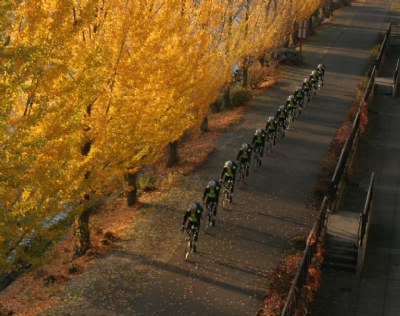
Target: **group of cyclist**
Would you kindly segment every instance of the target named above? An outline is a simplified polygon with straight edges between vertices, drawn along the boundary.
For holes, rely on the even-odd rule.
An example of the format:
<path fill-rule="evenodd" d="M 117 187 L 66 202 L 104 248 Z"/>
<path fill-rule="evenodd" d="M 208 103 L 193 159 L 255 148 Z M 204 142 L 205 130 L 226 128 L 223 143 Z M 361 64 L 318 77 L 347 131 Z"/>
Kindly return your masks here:
<path fill-rule="evenodd" d="M 300 115 L 306 100 L 309 102 L 312 94 L 316 95 L 316 90 L 323 85 L 325 70 L 324 64 L 320 64 L 311 73 L 309 77 L 304 79 L 303 83 L 287 99 L 286 104 L 279 107 L 275 115 L 268 118 L 265 129 L 260 128 L 255 131 L 251 144 L 247 143 L 243 143 L 236 157 L 236 161 L 230 160 L 226 161 L 223 167 L 219 180 L 213 179 L 209 181 L 203 193 L 202 200 L 206 209 L 213 205 L 213 219 L 211 225 L 215 225 L 215 219 L 221 191 L 223 186 L 229 184 L 228 188 L 229 192 L 229 203 L 231 203 L 233 198 L 237 170 L 249 177 L 249 169 L 252 153 L 257 152 L 259 156 L 259 166 L 261 163 L 267 139 L 274 145 L 276 145 L 276 136 L 279 131 L 284 138 L 286 129 L 289 129 L 290 120 L 294 120 L 299 113 Z M 198 239 L 200 224 L 204 209 L 200 202 L 192 202 L 184 214 L 181 231 L 188 230 L 194 225 L 196 232 L 195 232 L 193 252 L 196 252 L 196 243 Z"/>

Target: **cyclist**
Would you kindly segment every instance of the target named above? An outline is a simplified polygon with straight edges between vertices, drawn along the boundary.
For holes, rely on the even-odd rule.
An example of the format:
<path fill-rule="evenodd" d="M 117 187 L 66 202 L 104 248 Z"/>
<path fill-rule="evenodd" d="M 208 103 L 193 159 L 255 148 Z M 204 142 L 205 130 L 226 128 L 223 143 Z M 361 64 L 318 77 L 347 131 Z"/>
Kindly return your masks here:
<path fill-rule="evenodd" d="M 304 95 L 307 95 L 307 98 L 309 102 L 310 87 L 311 89 L 310 83 L 308 78 L 305 78 L 302 85 L 302 88 L 304 92 Z"/>
<path fill-rule="evenodd" d="M 302 86 L 300 86 L 295 90 L 294 95 L 294 99 L 296 103 L 300 108 L 299 110 L 299 114 L 301 114 L 301 110 L 303 106 L 304 98 L 304 94 Z"/>
<path fill-rule="evenodd" d="M 318 79 L 319 79 L 321 83 L 321 88 L 323 85 L 323 79 L 325 72 L 325 66 L 323 64 L 319 64 L 317 67 L 316 71 L 317 73 Z"/>
<path fill-rule="evenodd" d="M 239 165 L 239 166 L 243 164 L 247 164 L 248 167 L 250 164 L 251 155 L 252 151 L 252 147 L 248 144 L 247 143 L 243 143 L 241 148 L 238 153 L 236 159 Z M 246 176 L 249 176 L 249 169 L 247 166 L 246 171 Z"/>
<path fill-rule="evenodd" d="M 198 235 L 200 230 L 200 223 L 202 215 L 202 214 L 204 210 L 200 204 L 196 202 L 194 202 L 189 204 L 189 208 L 185 211 L 181 228 L 182 233 L 183 232 L 185 228 L 186 221 L 187 221 L 187 225 L 186 229 L 188 229 L 188 231 L 193 224 L 197 229 L 197 231 L 194 238 L 194 242 L 193 251 L 196 252 L 196 244 L 198 239 Z"/>
<path fill-rule="evenodd" d="M 287 118 L 288 115 L 287 110 L 286 110 L 284 105 L 279 106 L 279 107 L 275 116 L 275 121 L 276 121 L 278 125 L 282 126 L 283 132 L 286 128 Z M 284 138 L 285 134 L 284 131 L 282 135 Z"/>
<path fill-rule="evenodd" d="M 315 90 L 317 87 L 318 83 L 318 76 L 316 70 L 313 70 L 310 75 L 309 80 L 311 87 L 314 86 L 315 86 Z M 313 92 L 316 93 L 315 91 Z"/>
<path fill-rule="evenodd" d="M 293 121 L 295 117 L 294 109 L 295 110 L 297 108 L 296 103 L 294 101 L 294 96 L 292 95 L 290 95 L 287 100 L 286 103 L 286 109 L 288 113 L 288 114 L 292 113 Z"/>
<path fill-rule="evenodd" d="M 227 161 L 226 161 L 222 170 L 220 179 L 220 183 L 224 183 L 230 180 L 232 180 L 232 183 L 230 195 L 230 202 L 232 202 L 232 198 L 234 190 L 235 178 L 236 177 L 237 165 L 236 163 L 230 160 L 229 160 Z"/>
<path fill-rule="evenodd" d="M 255 151 L 259 148 L 260 148 L 260 157 L 263 157 L 263 153 L 265 144 L 266 132 L 262 129 L 257 129 L 255 132 L 254 137 L 253 135 L 252 145 Z"/>
<path fill-rule="evenodd" d="M 241 73 L 239 65 L 236 65 L 233 72 L 233 81 L 234 83 L 237 82 L 241 81 Z"/>
<path fill-rule="evenodd" d="M 207 209 L 210 203 L 215 202 L 216 206 L 214 210 L 214 218 L 217 214 L 217 209 L 219 198 L 221 188 L 221 184 L 216 180 L 210 180 L 207 186 L 204 191 L 203 196 L 203 201 Z M 213 222 L 213 226 L 215 224 L 214 220 Z"/>
<path fill-rule="evenodd" d="M 276 137 L 277 127 L 277 123 L 274 117 L 272 116 L 271 115 L 268 119 L 266 126 L 266 132 L 268 139 L 271 137 L 273 137 L 273 144 L 276 145 Z"/>

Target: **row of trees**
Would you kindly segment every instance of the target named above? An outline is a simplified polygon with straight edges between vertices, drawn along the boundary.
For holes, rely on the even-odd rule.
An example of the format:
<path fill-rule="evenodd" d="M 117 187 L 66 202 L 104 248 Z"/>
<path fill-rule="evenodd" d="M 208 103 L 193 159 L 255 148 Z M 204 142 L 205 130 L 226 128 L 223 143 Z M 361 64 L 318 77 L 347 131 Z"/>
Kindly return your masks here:
<path fill-rule="evenodd" d="M 46 236 L 52 240 L 60 230 L 50 230 L 45 222 L 64 211 L 70 220 L 75 220 L 78 241 L 77 254 L 81 254 L 91 245 L 87 228 L 90 212 L 107 194 L 129 188 L 129 179 L 144 166 L 155 162 L 170 143 L 178 140 L 187 129 L 201 122 L 206 115 L 209 106 L 229 84 L 235 63 L 240 63 L 246 70 L 253 60 L 259 59 L 286 41 L 294 23 L 307 18 L 323 4 L 325 0 L 222 0 L 216 1 L 158 0 L 2 0 L 0 6 L 0 252 L 0 269 L 9 266 L 10 249 L 19 249 L 18 244 L 33 234 Z"/>

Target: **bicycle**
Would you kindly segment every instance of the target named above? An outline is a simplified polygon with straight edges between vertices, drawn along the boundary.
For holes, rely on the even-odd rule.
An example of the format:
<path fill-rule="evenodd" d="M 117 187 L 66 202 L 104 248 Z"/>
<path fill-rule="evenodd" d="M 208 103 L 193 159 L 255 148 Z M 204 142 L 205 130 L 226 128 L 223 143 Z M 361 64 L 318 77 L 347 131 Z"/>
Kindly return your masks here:
<path fill-rule="evenodd" d="M 253 170 L 254 170 L 258 167 L 260 167 L 262 163 L 262 159 L 261 154 L 263 150 L 263 147 L 261 146 L 257 146 L 254 151 L 254 155 L 253 162 L 254 160 L 253 166 Z"/>
<path fill-rule="evenodd" d="M 307 88 L 309 89 L 304 90 L 305 97 L 307 100 L 307 102 L 310 102 L 311 94 L 311 88 Z M 305 106 L 305 101 L 304 104 Z"/>
<path fill-rule="evenodd" d="M 289 130 L 291 126 L 292 122 L 293 123 L 295 116 L 294 109 L 292 109 L 288 111 L 287 125 L 286 129 Z"/>
<path fill-rule="evenodd" d="M 223 182 L 223 193 L 222 191 L 223 196 L 222 205 L 225 210 L 232 201 L 231 191 L 233 186 L 233 180 L 229 179 L 229 180 Z"/>
<path fill-rule="evenodd" d="M 311 90 L 312 90 L 311 94 L 315 96 L 316 96 L 318 87 L 317 84 L 317 82 L 312 82 L 311 85 Z"/>
<path fill-rule="evenodd" d="M 277 138 L 279 142 L 282 138 L 286 137 L 285 136 L 285 130 L 284 132 L 285 126 L 285 122 L 281 120 L 279 120 L 277 126 L 278 124 L 277 129 Z"/>
<path fill-rule="evenodd" d="M 297 105 L 293 110 L 294 116 L 294 118 L 297 118 L 299 116 L 301 112 L 301 108 Z"/>
<path fill-rule="evenodd" d="M 304 97 L 297 99 L 296 102 L 298 107 L 298 111 L 300 115 L 301 114 L 301 110 L 305 107 L 304 98 Z"/>
<path fill-rule="evenodd" d="M 269 132 L 267 136 L 266 143 L 266 151 L 267 155 L 271 155 L 273 148 L 273 144 L 275 136 L 275 132 Z"/>
<path fill-rule="evenodd" d="M 198 232 L 198 228 L 193 224 L 189 227 L 191 228 L 185 228 L 184 230 L 186 231 L 185 242 L 184 257 L 185 261 L 188 260 L 190 253 L 196 252 L 195 251 L 195 238 Z"/>
<path fill-rule="evenodd" d="M 204 232 L 207 232 L 208 228 L 215 225 L 215 217 L 214 215 L 217 207 L 217 203 L 215 202 L 210 202 L 206 204 L 206 220 L 204 224 L 203 223 L 204 228 Z"/>

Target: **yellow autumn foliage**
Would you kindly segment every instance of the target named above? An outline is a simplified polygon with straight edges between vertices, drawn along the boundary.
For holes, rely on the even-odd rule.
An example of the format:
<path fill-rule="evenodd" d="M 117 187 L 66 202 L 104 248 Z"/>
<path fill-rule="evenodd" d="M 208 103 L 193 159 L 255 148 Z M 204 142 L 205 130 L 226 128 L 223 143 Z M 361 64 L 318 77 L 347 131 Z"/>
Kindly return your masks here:
<path fill-rule="evenodd" d="M 158 159 L 169 143 L 180 138 L 187 129 L 200 123 L 223 87 L 230 81 L 234 65 L 245 56 L 256 56 L 283 43 L 290 30 L 295 10 L 303 20 L 315 11 L 322 1 L 308 0 L 253 1 L 221 0 L 212 1 L 152 0 L 23 0 L 3 0 L 0 6 L 0 103 L 0 241 L 1 245 L 0 268 L 7 263 L 7 251 L 14 247 L 34 230 L 39 231 L 45 221 L 63 211 L 75 216 L 80 210 L 79 203 L 85 193 L 93 193 L 97 197 L 120 189 L 124 183 L 124 176 L 127 171 L 135 172 Z M 82 148 L 90 143 L 88 155 L 82 155 Z"/>

